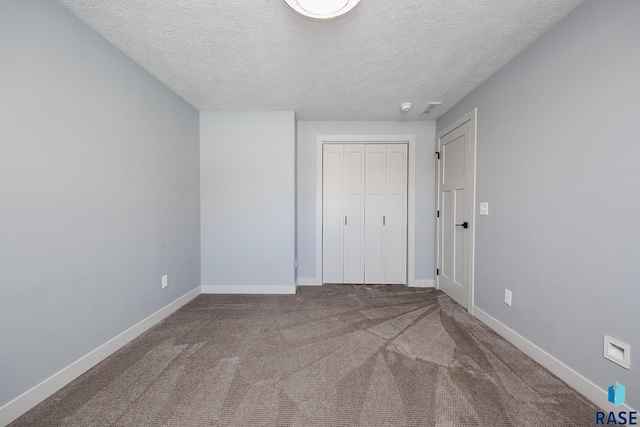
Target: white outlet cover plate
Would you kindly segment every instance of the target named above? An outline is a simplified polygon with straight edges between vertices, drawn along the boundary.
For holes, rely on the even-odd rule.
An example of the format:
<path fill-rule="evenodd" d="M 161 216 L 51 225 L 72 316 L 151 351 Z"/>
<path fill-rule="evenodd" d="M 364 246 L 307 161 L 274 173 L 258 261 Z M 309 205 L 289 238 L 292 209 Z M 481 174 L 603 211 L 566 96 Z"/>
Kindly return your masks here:
<path fill-rule="evenodd" d="M 512 292 L 506 289 L 505 290 L 505 301 L 504 301 L 507 305 L 511 306 L 512 302 Z"/>

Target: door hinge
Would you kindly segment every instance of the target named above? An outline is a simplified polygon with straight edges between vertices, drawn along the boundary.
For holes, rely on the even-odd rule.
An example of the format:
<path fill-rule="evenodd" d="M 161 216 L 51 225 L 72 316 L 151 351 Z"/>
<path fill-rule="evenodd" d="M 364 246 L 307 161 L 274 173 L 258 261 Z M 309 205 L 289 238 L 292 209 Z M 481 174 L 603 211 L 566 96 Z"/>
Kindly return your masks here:
<path fill-rule="evenodd" d="M 436 273 L 437 276 L 439 276 L 439 268 L 437 268 Z"/>
<path fill-rule="evenodd" d="M 438 151 L 434 153 L 437 155 L 437 158 L 439 161 L 440 157 L 440 152 Z"/>
<path fill-rule="evenodd" d="M 438 209 L 437 214 L 437 218 L 441 217 L 440 216 L 440 212 Z"/>

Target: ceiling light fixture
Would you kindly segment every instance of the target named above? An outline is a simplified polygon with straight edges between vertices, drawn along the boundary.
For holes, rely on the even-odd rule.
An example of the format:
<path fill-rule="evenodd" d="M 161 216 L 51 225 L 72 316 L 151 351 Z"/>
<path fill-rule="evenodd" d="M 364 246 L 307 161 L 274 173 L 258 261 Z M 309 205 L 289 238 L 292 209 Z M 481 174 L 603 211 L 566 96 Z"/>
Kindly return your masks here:
<path fill-rule="evenodd" d="M 400 107 L 401 111 L 406 113 L 407 112 L 412 108 L 412 103 L 408 102 L 406 102 L 401 104 L 400 103 Z"/>
<path fill-rule="evenodd" d="M 307 18 L 320 21 L 327 21 L 337 18 L 346 14 L 355 8 L 361 0 L 284 0 L 295 12 Z"/>

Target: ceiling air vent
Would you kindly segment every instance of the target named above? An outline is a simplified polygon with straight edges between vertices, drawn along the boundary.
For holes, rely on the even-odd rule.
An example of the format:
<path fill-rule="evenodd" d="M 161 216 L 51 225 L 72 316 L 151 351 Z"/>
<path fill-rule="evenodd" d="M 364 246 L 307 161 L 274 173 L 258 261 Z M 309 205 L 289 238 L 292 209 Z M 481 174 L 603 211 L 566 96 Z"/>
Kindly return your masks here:
<path fill-rule="evenodd" d="M 432 102 L 428 104 L 428 105 L 425 109 L 421 114 L 429 114 L 431 113 L 439 107 L 442 103 L 440 102 Z"/>

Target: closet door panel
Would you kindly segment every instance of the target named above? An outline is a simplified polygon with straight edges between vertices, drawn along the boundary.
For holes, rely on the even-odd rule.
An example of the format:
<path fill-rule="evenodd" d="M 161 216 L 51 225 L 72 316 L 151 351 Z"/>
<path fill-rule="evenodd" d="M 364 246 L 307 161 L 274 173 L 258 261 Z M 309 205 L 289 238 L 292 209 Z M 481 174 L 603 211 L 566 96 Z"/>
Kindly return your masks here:
<path fill-rule="evenodd" d="M 344 283 L 355 283 L 360 284 L 364 283 L 364 232 L 365 210 L 364 202 L 365 176 L 365 147 L 361 144 L 344 145 L 344 212 L 345 216 L 344 233 Z"/>
<path fill-rule="evenodd" d="M 385 223 L 386 244 L 385 248 L 386 274 L 385 280 L 387 284 L 406 284 L 407 280 L 407 204 L 407 156 L 408 152 L 407 145 L 387 145 L 386 172 L 386 208 Z"/>
<path fill-rule="evenodd" d="M 366 145 L 365 195 L 365 284 L 385 284 L 385 241 L 386 237 L 383 222 L 386 199 L 385 195 L 386 179 L 385 175 L 386 161 L 386 145 L 382 144 Z"/>
<path fill-rule="evenodd" d="M 343 145 L 323 145 L 323 152 L 323 253 L 323 283 L 343 283 L 344 260 L 343 243 L 344 200 L 343 187 L 344 183 L 343 170 Z"/>

